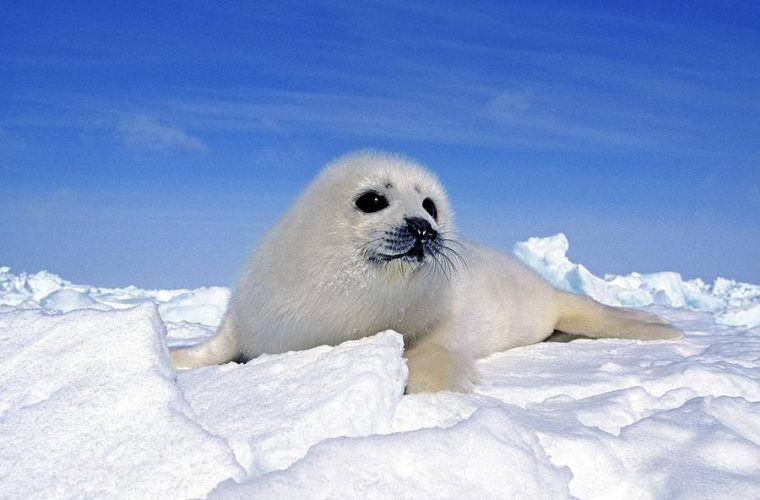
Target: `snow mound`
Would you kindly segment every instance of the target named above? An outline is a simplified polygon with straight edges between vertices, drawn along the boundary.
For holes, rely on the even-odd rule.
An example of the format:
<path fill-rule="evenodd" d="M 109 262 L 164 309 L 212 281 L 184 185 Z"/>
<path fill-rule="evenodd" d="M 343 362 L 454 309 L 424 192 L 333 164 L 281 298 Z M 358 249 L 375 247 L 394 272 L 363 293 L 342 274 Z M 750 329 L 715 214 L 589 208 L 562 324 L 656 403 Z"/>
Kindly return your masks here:
<path fill-rule="evenodd" d="M 146 303 L 158 304 L 159 311 L 164 321 L 180 323 L 184 322 L 195 323 L 215 327 L 220 324 L 230 296 L 229 289 L 222 287 L 204 287 L 193 290 L 143 290 L 132 286 L 124 288 L 101 288 L 74 284 L 54 274 L 44 271 L 29 275 L 25 273 L 15 275 L 11 273 L 9 267 L 0 267 L 0 306 L 37 308 L 47 313 L 55 314 L 83 309 L 96 309 L 100 310 L 123 309 Z"/>
<path fill-rule="evenodd" d="M 230 293 L 227 288 L 217 287 L 205 287 L 190 291 L 183 291 L 175 296 L 159 305 L 159 312 L 164 320 L 170 322 L 188 322 L 216 326 L 220 324 L 226 309 Z"/>
<path fill-rule="evenodd" d="M 43 271 L 30 275 L 23 273 L 17 276 L 12 274 L 9 267 L 0 267 L 0 291 L 2 294 L 3 303 L 10 305 L 15 305 L 29 299 L 34 301 L 38 301 L 57 290 L 71 286 L 71 283 L 54 274 Z"/>
<path fill-rule="evenodd" d="M 392 498 L 396 499 L 443 498 L 570 498 L 568 485 L 571 475 L 568 470 L 551 464 L 537 440 L 522 425 L 516 424 L 505 410 L 487 408 L 478 411 L 469 418 L 447 429 L 425 429 L 412 432 L 357 438 L 338 438 L 325 441 L 313 447 L 305 458 L 287 470 L 274 472 L 239 484 L 228 480 L 211 493 L 210 498 L 300 498 L 308 491 L 307 497 L 317 499 L 342 498 Z"/>
<path fill-rule="evenodd" d="M 738 308 L 735 310 L 727 310 L 720 313 L 718 317 L 718 322 L 728 325 L 739 326 L 755 326 L 760 325 L 760 303 L 756 303 L 742 308 Z"/>
<path fill-rule="evenodd" d="M 403 357 L 403 340 L 399 334 L 388 331 L 360 341 L 347 342 L 336 347 L 324 346 L 302 352 L 261 356 L 244 365 L 231 364 L 181 372 L 178 381 L 188 402 L 206 428 L 228 439 L 242 465 L 256 475 L 287 467 L 302 457 L 312 445 L 334 436 L 362 436 L 390 431 L 393 414 L 406 386 L 407 369 Z"/>
<path fill-rule="evenodd" d="M 165 331 L 153 305 L 147 305 L 124 312 L 81 311 L 57 316 L 46 316 L 37 311 L 18 311 L 0 315 L 0 467 L 0 496 L 8 498 L 52 497 L 189 497 L 202 495 L 223 479 L 239 475 L 241 471 L 223 440 L 208 433 L 192 420 L 192 415 L 175 384 L 164 341 Z"/>
<path fill-rule="evenodd" d="M 581 265 L 572 263 L 566 256 L 570 244 L 565 236 L 561 233 L 551 237 L 533 238 L 516 244 L 513 249 L 514 254 L 537 271 L 552 284 L 562 289 L 587 295 L 607 305 L 634 307 L 653 305 L 714 313 L 719 323 L 728 325 L 754 327 L 760 325 L 760 286 L 718 278 L 710 287 L 699 279 L 684 281 L 679 273 L 667 272 L 644 274 L 634 273 L 624 276 L 607 275 L 603 279 L 594 275 Z"/>
<path fill-rule="evenodd" d="M 55 291 L 44 297 L 39 303 L 40 307 L 48 312 L 57 313 L 61 313 L 70 312 L 74 310 L 86 309 L 111 310 L 112 307 L 99 302 L 90 296 L 80 291 L 68 288 L 63 288 Z"/>

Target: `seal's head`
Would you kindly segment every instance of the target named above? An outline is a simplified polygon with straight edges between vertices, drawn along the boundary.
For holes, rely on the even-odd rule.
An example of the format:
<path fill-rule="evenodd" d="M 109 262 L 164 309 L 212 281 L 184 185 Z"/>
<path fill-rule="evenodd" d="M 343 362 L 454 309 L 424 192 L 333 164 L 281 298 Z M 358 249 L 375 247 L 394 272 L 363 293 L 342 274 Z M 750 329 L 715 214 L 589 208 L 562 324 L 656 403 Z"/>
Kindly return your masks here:
<path fill-rule="evenodd" d="M 362 152 L 343 157 L 328 167 L 314 183 L 322 196 L 330 196 L 332 208 L 340 210 L 340 217 L 332 219 L 341 221 L 334 238 L 342 239 L 355 255 L 374 269 L 412 271 L 430 269 L 448 275 L 456 268 L 455 263 L 459 259 L 453 234 L 454 226 L 452 215 L 445 192 L 434 175 L 416 163 L 397 155 L 371 152 Z"/>

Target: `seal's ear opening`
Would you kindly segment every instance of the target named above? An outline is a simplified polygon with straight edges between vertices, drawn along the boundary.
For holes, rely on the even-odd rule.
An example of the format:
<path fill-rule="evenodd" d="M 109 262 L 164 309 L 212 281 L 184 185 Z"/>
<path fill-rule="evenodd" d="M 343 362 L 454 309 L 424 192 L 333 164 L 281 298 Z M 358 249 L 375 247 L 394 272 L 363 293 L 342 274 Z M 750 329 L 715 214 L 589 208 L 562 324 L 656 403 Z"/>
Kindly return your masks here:
<path fill-rule="evenodd" d="M 354 203 L 359 210 L 365 213 L 373 213 L 384 209 L 390 205 L 386 197 L 381 194 L 374 191 L 367 191 L 359 196 Z"/>

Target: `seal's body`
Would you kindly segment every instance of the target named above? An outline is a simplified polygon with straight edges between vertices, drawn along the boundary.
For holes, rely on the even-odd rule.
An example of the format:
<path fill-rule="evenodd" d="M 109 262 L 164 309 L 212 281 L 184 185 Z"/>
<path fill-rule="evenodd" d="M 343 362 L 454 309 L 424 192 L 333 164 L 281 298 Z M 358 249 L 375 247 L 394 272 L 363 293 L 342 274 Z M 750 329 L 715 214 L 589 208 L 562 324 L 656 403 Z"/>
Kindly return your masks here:
<path fill-rule="evenodd" d="M 446 389 L 465 391 L 472 389 L 474 359 L 513 347 L 541 342 L 556 330 L 593 337 L 621 337 L 650 340 L 679 337 L 681 333 L 656 316 L 638 311 L 607 307 L 586 297 L 557 290 L 519 260 L 473 243 L 455 240 L 451 210 L 444 192 L 434 176 L 415 163 L 396 156 L 377 153 L 362 153 L 344 157 L 325 169 L 265 237 L 250 258 L 232 294 L 228 311 L 215 337 L 201 345 L 171 353 L 174 366 L 188 368 L 224 362 L 239 358 L 249 359 L 264 353 L 277 353 L 339 343 L 392 329 L 404 335 L 409 371 L 409 392 Z"/>

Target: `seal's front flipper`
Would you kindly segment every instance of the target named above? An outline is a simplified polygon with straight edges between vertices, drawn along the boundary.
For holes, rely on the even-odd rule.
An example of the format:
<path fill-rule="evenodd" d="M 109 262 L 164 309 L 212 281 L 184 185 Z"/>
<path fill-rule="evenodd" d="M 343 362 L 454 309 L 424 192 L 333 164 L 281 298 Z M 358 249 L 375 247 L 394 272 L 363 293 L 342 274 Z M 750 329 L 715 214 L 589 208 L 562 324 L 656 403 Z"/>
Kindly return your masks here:
<path fill-rule="evenodd" d="M 407 393 L 434 392 L 445 390 L 467 393 L 472 391 L 477 380 L 474 361 L 473 357 L 469 353 L 455 351 L 447 348 L 446 338 L 450 337 L 452 332 L 447 330 L 445 326 L 441 325 L 436 329 L 408 343 L 404 354 L 407 361 L 408 373 Z"/>
<path fill-rule="evenodd" d="M 214 337 L 203 343 L 191 347 L 175 350 L 170 352 L 171 362 L 172 366 L 177 369 L 186 369 L 224 363 L 234 360 L 238 356 L 239 352 L 236 337 L 228 319 L 225 318 Z"/>

